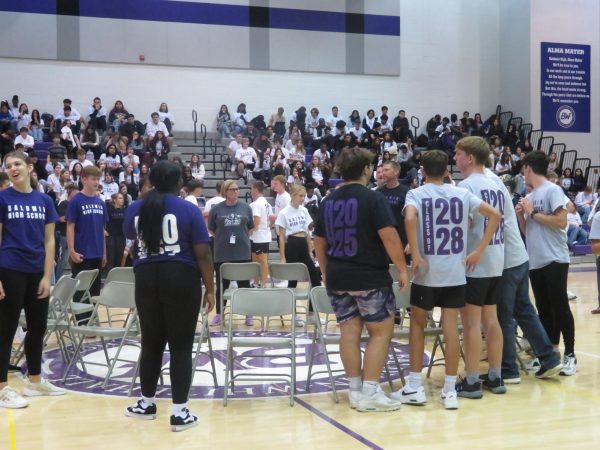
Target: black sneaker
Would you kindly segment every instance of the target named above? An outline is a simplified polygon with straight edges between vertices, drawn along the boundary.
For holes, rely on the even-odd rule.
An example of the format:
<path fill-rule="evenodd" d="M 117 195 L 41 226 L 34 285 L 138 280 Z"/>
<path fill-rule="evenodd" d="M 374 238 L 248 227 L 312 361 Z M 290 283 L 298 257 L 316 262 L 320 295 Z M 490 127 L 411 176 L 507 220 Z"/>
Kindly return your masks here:
<path fill-rule="evenodd" d="M 489 378 L 488 374 L 484 374 L 479 377 L 481 378 L 483 387 L 489 390 L 495 394 L 506 394 L 507 390 L 502 379 L 503 378 L 497 378 L 492 381 Z"/>
<path fill-rule="evenodd" d="M 183 413 L 187 414 L 183 418 L 175 415 L 171 415 L 170 420 L 171 427 L 171 431 L 176 432 L 183 431 L 194 426 L 198 425 L 198 418 L 195 416 L 190 414 L 189 410 L 186 408 Z"/>
<path fill-rule="evenodd" d="M 546 379 L 551 378 L 559 374 L 563 368 L 563 365 L 560 361 L 552 367 L 547 368 L 547 367 L 542 366 L 541 365 L 539 370 L 535 373 L 535 377 L 541 379 Z"/>
<path fill-rule="evenodd" d="M 22 367 L 10 364 L 9 364 L 8 368 L 8 372 L 12 373 L 17 372 L 22 372 L 21 368 Z"/>
<path fill-rule="evenodd" d="M 127 407 L 125 413 L 126 416 L 140 419 L 145 420 L 153 420 L 156 418 L 157 410 L 156 404 L 152 404 L 145 407 L 142 404 L 143 400 L 140 399 L 135 405 Z"/>
<path fill-rule="evenodd" d="M 478 381 L 470 385 L 464 377 L 460 382 L 455 385 L 458 397 L 473 399 L 478 399 L 482 398 L 483 394 L 481 384 L 482 383 Z"/>

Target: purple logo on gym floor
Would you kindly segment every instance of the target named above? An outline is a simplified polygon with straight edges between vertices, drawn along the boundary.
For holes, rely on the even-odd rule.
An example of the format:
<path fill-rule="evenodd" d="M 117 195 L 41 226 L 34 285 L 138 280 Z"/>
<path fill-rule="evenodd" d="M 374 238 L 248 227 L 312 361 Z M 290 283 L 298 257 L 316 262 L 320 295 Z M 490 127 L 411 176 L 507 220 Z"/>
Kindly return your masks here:
<path fill-rule="evenodd" d="M 83 352 L 85 369 L 79 360 L 70 371 L 64 386 L 69 390 L 86 393 L 127 397 L 139 354 L 139 342 L 131 341 L 124 345 L 109 380 L 103 387 L 107 372 L 105 351 L 100 341 L 87 343 Z M 190 399 L 222 399 L 225 373 L 227 339 L 226 333 L 211 333 L 212 352 L 214 363 L 214 374 L 207 343 L 203 343 L 200 354 L 196 354 L 197 345 L 193 346 L 196 359 L 196 370 L 190 392 Z M 331 388 L 326 362 L 319 344 L 313 345 L 312 333 L 296 335 L 296 385 L 298 394 L 330 392 Z M 267 373 L 271 376 L 290 374 L 291 361 L 284 356 L 290 353 L 286 350 L 263 348 L 240 348 L 235 351 L 234 375 L 255 375 Z M 230 393 L 231 398 L 265 397 L 289 395 L 289 385 L 283 381 L 269 382 L 258 379 L 254 381 L 236 381 L 234 391 Z M 408 370 L 408 345 L 393 342 L 394 355 L 390 350 L 388 355 L 387 368 L 382 375 L 381 382 L 394 381 L 400 378 L 400 369 Z M 44 353 L 44 372 L 49 379 L 58 380 L 62 377 L 66 366 L 58 349 L 54 349 Z M 163 359 L 163 369 L 156 393 L 157 398 L 170 398 L 171 392 L 169 373 L 169 354 L 166 350 Z M 263 332 L 250 330 L 234 332 L 236 337 L 288 337 L 290 332 L 280 331 Z M 334 376 L 343 375 L 343 367 L 338 353 L 330 353 L 338 350 L 337 345 L 328 345 L 330 364 Z M 111 359 L 118 349 L 118 341 L 108 341 L 105 349 Z M 340 390 L 348 389 L 346 378 L 338 378 L 335 387 Z M 140 393 L 138 376 L 131 395 L 136 396 Z M 311 356 L 314 350 L 309 391 L 307 387 Z M 256 355 L 269 355 L 275 358 L 261 358 Z M 428 363 L 429 357 L 424 354 L 424 364 Z"/>

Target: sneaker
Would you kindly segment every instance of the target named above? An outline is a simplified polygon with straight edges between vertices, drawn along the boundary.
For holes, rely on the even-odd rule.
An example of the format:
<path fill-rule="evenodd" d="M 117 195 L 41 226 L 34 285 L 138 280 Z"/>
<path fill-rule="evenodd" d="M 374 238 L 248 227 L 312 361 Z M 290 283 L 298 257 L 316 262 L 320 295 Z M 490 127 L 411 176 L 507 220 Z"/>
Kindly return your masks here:
<path fill-rule="evenodd" d="M 483 387 L 489 390 L 495 394 L 506 394 L 507 390 L 504 384 L 504 380 L 501 378 L 497 378 L 492 381 L 489 378 L 487 374 L 485 374 L 482 380 Z"/>
<path fill-rule="evenodd" d="M 363 394 L 362 393 L 357 405 L 357 410 L 360 412 L 385 412 L 398 410 L 401 406 L 401 402 L 388 398 L 379 386 L 374 394 L 369 396 Z"/>
<path fill-rule="evenodd" d="M 300 318 L 296 318 L 295 320 L 295 324 L 296 328 L 300 328 L 304 327 L 304 320 L 303 322 Z"/>
<path fill-rule="evenodd" d="M 456 391 L 452 391 L 445 393 L 442 391 L 440 395 L 440 400 L 446 410 L 457 410 L 459 407 L 457 392 Z"/>
<path fill-rule="evenodd" d="M 542 366 L 535 374 L 535 377 L 541 379 L 547 379 L 553 377 L 557 375 L 561 372 L 563 368 L 563 364 L 559 361 L 555 366 L 548 368 Z"/>
<path fill-rule="evenodd" d="M 7 386 L 0 390 L 0 408 L 4 408 L 15 409 L 24 408 L 28 406 L 28 401 L 21 396 L 14 390 L 9 386 Z"/>
<path fill-rule="evenodd" d="M 353 409 L 357 409 L 358 405 L 359 402 L 362 397 L 362 395 L 361 391 L 356 391 L 353 390 L 349 391 L 349 399 L 350 407 Z"/>
<path fill-rule="evenodd" d="M 460 397 L 472 399 L 480 399 L 483 397 L 482 384 L 480 381 L 470 384 L 468 383 L 466 378 L 463 378 L 460 382 L 456 384 L 455 388 L 458 396 Z"/>
<path fill-rule="evenodd" d="M 518 375 L 516 376 L 509 376 L 505 378 L 503 378 L 504 384 L 519 384 L 521 383 L 521 379 Z"/>
<path fill-rule="evenodd" d="M 577 299 L 578 297 L 574 292 L 567 290 L 568 299 L 569 301 Z M 577 242 L 574 243 L 574 244 L 575 245 Z"/>
<path fill-rule="evenodd" d="M 252 326 L 254 325 L 253 316 L 246 316 L 245 321 L 245 325 L 248 326 Z"/>
<path fill-rule="evenodd" d="M 540 370 L 541 366 L 541 364 L 538 358 L 536 358 L 524 364 L 526 372 L 536 372 Z"/>
<path fill-rule="evenodd" d="M 24 395 L 29 397 L 40 396 L 57 396 L 64 395 L 67 393 L 66 389 L 55 386 L 48 381 L 43 378 L 40 383 L 33 383 L 28 380 L 25 380 Z"/>
<path fill-rule="evenodd" d="M 407 383 L 406 385 L 399 390 L 391 393 L 390 397 L 394 400 L 399 401 L 404 404 L 423 405 L 427 402 L 424 386 L 420 386 L 415 390 L 411 389 Z"/>
<path fill-rule="evenodd" d="M 8 372 L 11 373 L 18 372 L 22 372 L 21 368 L 22 367 L 10 364 L 9 364 L 8 368 Z"/>
<path fill-rule="evenodd" d="M 171 431 L 176 432 L 183 431 L 194 426 L 198 425 L 198 418 L 195 416 L 190 414 L 189 410 L 186 408 L 184 411 L 186 415 L 183 417 L 172 415 L 170 416 Z"/>
<path fill-rule="evenodd" d="M 221 324 L 221 315 L 219 314 L 215 314 L 215 315 L 211 321 L 209 325 L 212 326 L 217 326 Z"/>
<path fill-rule="evenodd" d="M 572 376 L 576 374 L 577 370 L 577 359 L 573 353 L 569 355 L 565 355 L 563 359 L 563 368 L 559 371 L 560 375 L 565 376 Z"/>
<path fill-rule="evenodd" d="M 156 404 L 153 404 L 144 406 L 144 402 L 141 398 L 135 405 L 127 407 L 125 411 L 125 416 L 130 417 L 136 418 L 144 420 L 152 420 L 156 419 L 157 409 Z"/>

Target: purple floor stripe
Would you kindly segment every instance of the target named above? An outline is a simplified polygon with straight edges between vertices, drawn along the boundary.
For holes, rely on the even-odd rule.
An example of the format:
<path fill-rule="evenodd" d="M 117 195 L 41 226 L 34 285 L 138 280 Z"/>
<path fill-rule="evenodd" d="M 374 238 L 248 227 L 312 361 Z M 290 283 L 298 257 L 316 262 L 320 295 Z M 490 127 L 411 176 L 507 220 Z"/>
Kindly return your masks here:
<path fill-rule="evenodd" d="M 586 267 L 571 267 L 569 268 L 569 272 L 594 272 L 596 271 L 596 267 L 594 266 L 590 266 Z"/>
<path fill-rule="evenodd" d="M 383 448 L 370 441 L 364 437 L 355 432 L 350 429 L 307 403 L 303 400 L 295 396 L 295 402 L 296 402 L 311 412 L 340 430 L 358 441 L 363 444 L 367 447 L 374 450 L 383 450 Z"/>

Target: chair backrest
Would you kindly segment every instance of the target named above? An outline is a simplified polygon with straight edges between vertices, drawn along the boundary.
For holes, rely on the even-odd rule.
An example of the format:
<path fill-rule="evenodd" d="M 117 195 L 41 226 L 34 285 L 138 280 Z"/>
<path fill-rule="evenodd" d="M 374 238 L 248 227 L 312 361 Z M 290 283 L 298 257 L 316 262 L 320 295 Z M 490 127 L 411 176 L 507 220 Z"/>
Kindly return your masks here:
<path fill-rule="evenodd" d="M 271 316 L 277 316 L 293 314 L 295 310 L 295 303 L 293 291 L 287 288 L 268 288 L 262 289 L 244 288 L 240 288 L 233 291 L 230 304 L 232 314 L 247 315 L 253 315 L 266 317 Z"/>
<path fill-rule="evenodd" d="M 261 276 L 261 272 L 260 265 L 256 262 L 247 262 L 245 263 L 225 263 L 221 265 L 220 271 L 221 279 L 240 281 L 246 281 L 254 279 L 259 280 Z"/>
<path fill-rule="evenodd" d="M 328 295 L 325 287 L 322 286 L 312 287 L 310 294 L 310 298 L 315 314 L 334 314 L 334 312 L 329 295 Z"/>
<path fill-rule="evenodd" d="M 390 264 L 389 267 L 389 272 L 391 276 L 393 281 L 396 282 L 398 281 L 398 272 L 397 272 L 395 264 Z M 409 280 L 412 279 L 413 275 L 412 266 L 407 266 L 407 269 Z"/>
<path fill-rule="evenodd" d="M 94 298 L 98 305 L 114 308 L 126 308 L 128 309 L 135 308 L 135 284 L 133 283 L 116 281 L 112 281 L 104 285 L 99 297 Z"/>
<path fill-rule="evenodd" d="M 50 303 L 49 308 L 55 311 L 59 310 L 66 313 L 69 304 L 81 282 L 77 279 L 72 278 L 65 275 L 60 278 L 56 283 L 50 295 Z"/>
<path fill-rule="evenodd" d="M 405 310 L 410 307 L 410 291 L 411 287 L 410 283 L 405 291 L 400 291 L 400 287 L 398 282 L 394 282 L 392 286 L 396 302 L 396 308 L 401 310 Z"/>
<path fill-rule="evenodd" d="M 94 282 L 96 278 L 99 274 L 99 269 L 95 269 L 91 270 L 85 270 L 78 273 L 75 279 L 79 280 L 79 284 L 77 290 L 80 291 L 88 291 L 91 286 Z"/>
<path fill-rule="evenodd" d="M 273 262 L 269 264 L 269 271 L 272 277 L 280 280 L 297 281 L 301 282 L 306 281 L 310 282 L 310 276 L 307 268 L 304 263 L 281 263 Z"/>
<path fill-rule="evenodd" d="M 109 271 L 105 280 L 105 284 L 116 281 L 119 282 L 131 283 L 135 283 L 135 277 L 134 272 L 132 267 L 115 267 Z"/>

